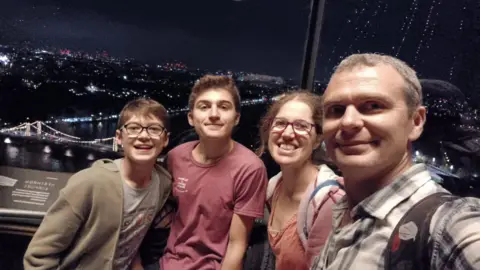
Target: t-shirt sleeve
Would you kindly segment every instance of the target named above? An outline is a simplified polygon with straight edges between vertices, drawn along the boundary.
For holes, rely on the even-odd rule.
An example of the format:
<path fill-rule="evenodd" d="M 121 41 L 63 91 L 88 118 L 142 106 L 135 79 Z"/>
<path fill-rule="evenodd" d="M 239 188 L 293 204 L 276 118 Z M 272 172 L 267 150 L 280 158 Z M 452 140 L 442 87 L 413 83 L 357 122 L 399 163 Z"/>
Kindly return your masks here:
<path fill-rule="evenodd" d="M 234 213 L 240 215 L 258 218 L 262 218 L 264 214 L 264 210 L 267 186 L 268 182 L 267 173 L 264 166 L 260 166 L 248 169 L 241 175 L 236 184 L 235 189 L 234 209 Z"/>

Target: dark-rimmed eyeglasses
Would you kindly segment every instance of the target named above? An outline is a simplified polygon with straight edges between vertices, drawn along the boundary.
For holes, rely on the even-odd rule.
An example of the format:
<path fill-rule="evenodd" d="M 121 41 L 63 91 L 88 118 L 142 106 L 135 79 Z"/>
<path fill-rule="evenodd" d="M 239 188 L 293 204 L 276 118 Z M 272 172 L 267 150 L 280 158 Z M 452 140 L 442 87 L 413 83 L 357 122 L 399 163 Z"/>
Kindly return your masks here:
<path fill-rule="evenodd" d="M 280 133 L 283 132 L 290 124 L 292 127 L 294 132 L 299 135 L 308 135 L 312 129 L 315 125 L 304 120 L 296 120 L 291 122 L 286 119 L 282 118 L 274 118 L 271 125 L 271 131 Z"/>
<path fill-rule="evenodd" d="M 165 127 L 164 127 L 159 124 L 154 124 L 147 126 L 143 126 L 137 123 L 130 123 L 128 124 L 127 124 L 122 127 L 126 132 L 128 135 L 132 136 L 136 136 L 140 135 L 143 131 L 144 130 L 146 130 L 148 135 L 152 137 L 158 137 L 162 135 L 165 131 Z"/>

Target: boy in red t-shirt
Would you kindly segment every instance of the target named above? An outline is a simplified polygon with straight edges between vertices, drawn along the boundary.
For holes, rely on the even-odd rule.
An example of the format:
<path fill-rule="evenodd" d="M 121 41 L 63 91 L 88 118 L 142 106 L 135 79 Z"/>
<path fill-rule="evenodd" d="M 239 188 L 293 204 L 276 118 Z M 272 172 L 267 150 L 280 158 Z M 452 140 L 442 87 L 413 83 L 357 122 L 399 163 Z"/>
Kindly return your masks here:
<path fill-rule="evenodd" d="M 266 169 L 262 161 L 251 151 L 231 138 L 233 128 L 238 124 L 240 117 L 240 98 L 238 90 L 231 78 L 207 75 L 199 80 L 194 86 L 190 95 L 188 120 L 190 125 L 194 127 L 200 140 L 183 144 L 169 152 L 167 162 L 174 181 L 172 194 L 178 200 L 178 210 L 171 226 L 171 230 L 164 256 L 160 261 L 160 269 L 165 270 L 196 270 L 241 269 L 243 259 L 248 243 L 249 235 L 255 219 L 263 217 L 267 183 Z"/>

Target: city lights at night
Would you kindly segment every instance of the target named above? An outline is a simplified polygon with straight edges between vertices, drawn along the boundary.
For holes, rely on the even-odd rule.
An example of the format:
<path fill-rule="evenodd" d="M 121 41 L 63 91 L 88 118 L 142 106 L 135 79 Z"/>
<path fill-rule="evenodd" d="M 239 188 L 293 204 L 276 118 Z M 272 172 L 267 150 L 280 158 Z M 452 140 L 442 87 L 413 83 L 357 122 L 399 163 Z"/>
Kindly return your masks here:
<path fill-rule="evenodd" d="M 247 264 L 247 258 L 261 259 L 262 266 L 292 261 L 306 269 L 295 253 L 276 261 L 269 230 L 287 225 L 289 214 L 307 225 L 296 231 L 305 254 L 310 256 L 309 230 L 321 220 L 322 230 L 333 227 L 329 219 L 341 210 L 346 218 L 328 241 L 356 244 L 343 262 L 328 248 L 325 265 L 319 261 L 325 256 L 316 256 L 317 269 L 347 268 L 348 263 L 367 269 L 366 262 L 384 262 L 375 259 L 380 241 L 396 222 L 406 222 L 390 235 L 392 258 L 412 252 L 393 253 L 407 247 L 403 241 L 440 244 L 447 260 L 457 256 L 459 260 L 434 263 L 461 267 L 478 260 L 474 251 L 463 252 L 463 231 L 472 236 L 480 202 L 466 206 L 474 199 L 453 200 L 443 194 L 417 208 L 425 212 L 406 212 L 438 219 L 435 223 L 461 232 L 430 230 L 422 218 L 400 218 L 404 208 L 432 192 L 448 192 L 463 197 L 480 197 L 480 4 L 470 0 L 360 0 L 338 1 L 295 0 L 163 1 L 31 1 L 1 0 L 0 13 L 0 269 L 22 270 L 39 247 L 31 247 L 44 224 L 56 218 L 61 221 L 46 227 L 54 236 L 41 243 L 50 254 L 30 260 L 38 267 L 47 267 L 39 262 L 49 258 L 60 265 L 48 268 L 96 268 L 88 263 L 102 262 L 101 268 L 159 269 L 142 252 L 150 253 L 148 241 L 140 243 L 143 237 L 181 235 L 181 245 L 199 246 L 202 254 L 208 251 L 196 237 L 192 242 L 185 237 L 187 229 L 175 234 L 175 222 L 193 222 L 196 234 L 213 217 L 218 225 L 230 224 L 230 233 L 224 239 L 232 249 L 230 260 L 208 259 L 209 266 L 236 269 L 237 248 L 231 237 L 248 240 L 243 268 L 258 269 Z M 76 245 L 90 240 L 63 240 L 85 235 L 107 238 L 114 255 L 96 254 L 103 241 L 81 248 L 81 259 L 52 257 L 78 251 Z M 340 238 L 359 224 L 374 228 L 351 241 Z M 452 214 L 438 215 L 425 211 L 438 200 L 454 210 Z M 372 52 L 397 58 L 362 56 L 336 69 L 347 56 Z M 225 211 L 234 216 L 256 216 L 251 234 L 246 219 L 236 222 Z M 302 92 L 290 100 L 282 99 L 286 93 L 304 89 L 320 96 Z M 285 215 L 260 217 L 277 206 L 288 207 L 277 212 Z M 374 253 L 363 243 L 374 236 Z M 182 208 L 195 206 L 183 221 Z M 274 192 L 266 206 L 264 190 Z M 458 224 L 449 220 L 462 211 Z M 96 233 L 105 222 L 108 233 Z M 172 257 L 192 259 L 189 254 L 178 254 Z M 417 265 L 402 258 L 400 265 Z M 175 247 L 162 250 L 162 259 Z M 89 218 L 94 214 L 101 217 L 101 223 Z M 152 100 L 128 103 L 142 97 Z M 257 255 L 258 249 L 272 254 Z M 136 237 L 124 237 L 133 230 Z M 89 256 L 99 256 L 100 260 L 90 260 Z M 228 81 L 219 87 L 216 81 Z M 216 231 L 213 225 L 204 231 Z"/>

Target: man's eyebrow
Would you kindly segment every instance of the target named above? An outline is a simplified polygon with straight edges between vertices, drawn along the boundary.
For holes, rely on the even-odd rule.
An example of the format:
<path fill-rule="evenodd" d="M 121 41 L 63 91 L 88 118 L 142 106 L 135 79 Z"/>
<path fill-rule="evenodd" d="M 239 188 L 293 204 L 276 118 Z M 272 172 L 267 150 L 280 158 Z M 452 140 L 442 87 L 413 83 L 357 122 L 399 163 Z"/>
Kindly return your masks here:
<path fill-rule="evenodd" d="M 209 100 L 199 100 L 198 99 L 197 104 L 200 103 L 205 103 L 210 104 L 214 103 L 219 104 L 231 104 L 229 105 L 234 104 L 231 101 L 227 100 L 218 100 L 213 102 Z"/>
<path fill-rule="evenodd" d="M 323 104 L 324 107 L 335 105 L 343 105 L 347 103 L 352 103 L 369 101 L 370 100 L 374 101 L 387 102 L 391 103 L 395 101 L 388 95 L 382 93 L 382 94 L 378 93 L 372 94 L 367 93 L 363 93 L 357 95 L 352 98 L 354 99 L 349 99 L 346 103 L 344 98 L 340 97 L 336 97 L 328 99 L 324 99 Z"/>
<path fill-rule="evenodd" d="M 220 100 L 216 103 L 221 104 L 226 104 L 231 105 L 234 104 L 230 101 L 226 100 Z"/>
<path fill-rule="evenodd" d="M 212 103 L 210 101 L 206 100 L 199 100 L 195 103 L 197 104 L 206 103 L 210 104 L 208 103 Z"/>

